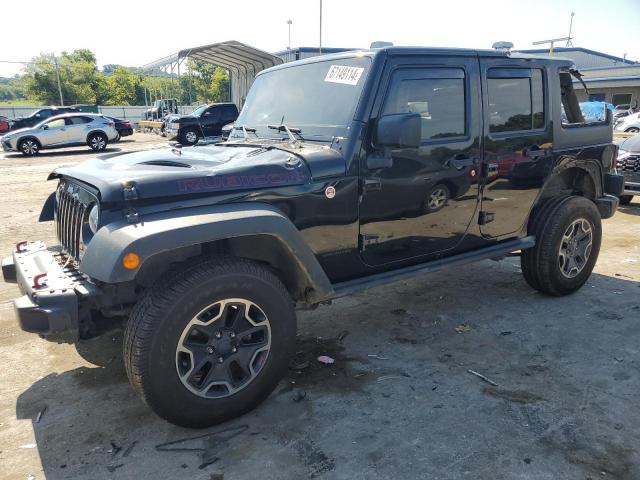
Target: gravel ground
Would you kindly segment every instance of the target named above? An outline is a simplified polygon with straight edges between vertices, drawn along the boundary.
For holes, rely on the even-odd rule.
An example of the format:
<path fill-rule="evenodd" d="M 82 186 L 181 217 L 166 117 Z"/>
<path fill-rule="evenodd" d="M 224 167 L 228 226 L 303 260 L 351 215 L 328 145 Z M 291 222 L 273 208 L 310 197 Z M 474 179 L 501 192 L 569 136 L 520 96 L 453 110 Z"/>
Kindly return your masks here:
<path fill-rule="evenodd" d="M 18 288 L 0 282 L 0 358 L 4 359 L 0 377 L 0 479 L 120 478 L 269 479 L 427 479 L 640 479 L 640 242 L 640 199 L 604 222 L 603 248 L 594 275 L 581 291 L 564 299 L 549 298 L 532 291 L 522 279 L 517 258 L 489 261 L 423 276 L 336 301 L 332 305 L 299 314 L 299 351 L 311 361 L 307 369 L 289 371 L 289 377 L 260 408 L 228 424 L 202 431 L 182 429 L 160 420 L 138 399 L 129 387 L 120 357 L 121 335 L 117 332 L 75 346 L 51 344 L 17 328 L 11 302 Z M 23 239 L 55 240 L 51 224 L 36 223 L 41 204 L 55 186 L 44 180 L 54 166 L 75 163 L 92 156 L 85 148 L 67 152 L 46 152 L 33 160 L 10 154 L 0 155 L 1 220 L 0 251 L 8 255 L 14 242 Z M 163 143 L 159 136 L 137 134 L 112 149 L 155 148 Z M 322 353 L 334 357 L 336 363 L 328 367 L 313 360 Z M 475 370 L 498 384 L 490 385 L 467 371 Z"/>

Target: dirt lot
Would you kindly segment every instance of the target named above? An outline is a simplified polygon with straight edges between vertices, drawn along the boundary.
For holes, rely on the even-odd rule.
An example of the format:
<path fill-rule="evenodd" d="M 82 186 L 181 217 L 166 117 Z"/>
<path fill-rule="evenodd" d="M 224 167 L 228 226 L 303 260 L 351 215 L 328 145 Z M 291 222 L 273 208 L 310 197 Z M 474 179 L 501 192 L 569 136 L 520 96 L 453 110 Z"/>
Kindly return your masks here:
<path fill-rule="evenodd" d="M 604 223 L 604 243 L 594 276 L 580 292 L 562 299 L 544 297 L 525 286 L 517 259 L 490 261 L 424 276 L 337 301 L 330 306 L 299 314 L 299 349 L 312 359 L 309 368 L 294 372 L 259 409 L 229 424 L 203 431 L 185 430 L 160 421 L 130 390 L 120 357 L 121 337 L 118 332 L 75 346 L 51 344 L 18 329 L 10 301 L 19 293 L 14 285 L 0 285 L 0 478 L 23 479 L 102 478 L 287 479 L 291 478 L 386 479 L 640 479 L 640 205 L 637 201 Z M 91 153 L 82 148 L 72 153 L 44 153 L 34 160 L 15 155 L 0 155 L 1 223 L 0 253 L 7 255 L 18 239 L 54 240 L 52 225 L 37 223 L 40 206 L 55 185 L 44 180 L 52 167 L 86 160 Z M 159 137 L 135 134 L 134 139 L 115 146 L 124 149 L 153 148 L 162 141 Z M 336 358 L 336 364 L 325 367 L 312 360 L 322 353 Z M 494 387 L 467 372 L 481 372 L 499 385 Z"/>

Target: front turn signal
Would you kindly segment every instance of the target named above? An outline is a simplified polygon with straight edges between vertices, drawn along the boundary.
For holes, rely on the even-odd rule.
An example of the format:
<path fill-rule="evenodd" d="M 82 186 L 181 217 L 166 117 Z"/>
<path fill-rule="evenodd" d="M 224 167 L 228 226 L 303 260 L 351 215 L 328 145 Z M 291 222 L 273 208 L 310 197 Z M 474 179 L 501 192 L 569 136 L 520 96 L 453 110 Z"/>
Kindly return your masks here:
<path fill-rule="evenodd" d="M 132 270 L 136 269 L 140 264 L 140 258 L 137 254 L 133 252 L 129 252 L 123 257 L 122 262 L 123 266 L 127 269 Z"/>

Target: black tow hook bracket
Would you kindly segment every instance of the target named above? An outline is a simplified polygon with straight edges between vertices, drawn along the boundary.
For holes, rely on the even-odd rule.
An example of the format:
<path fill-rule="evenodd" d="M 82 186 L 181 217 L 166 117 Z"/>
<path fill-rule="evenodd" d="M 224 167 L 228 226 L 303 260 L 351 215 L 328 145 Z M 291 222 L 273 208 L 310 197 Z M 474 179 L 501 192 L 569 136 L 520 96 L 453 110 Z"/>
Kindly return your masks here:
<path fill-rule="evenodd" d="M 124 185 L 123 188 L 123 196 L 125 201 L 136 200 L 139 198 L 138 192 L 135 186 L 130 184 L 128 185 Z"/>

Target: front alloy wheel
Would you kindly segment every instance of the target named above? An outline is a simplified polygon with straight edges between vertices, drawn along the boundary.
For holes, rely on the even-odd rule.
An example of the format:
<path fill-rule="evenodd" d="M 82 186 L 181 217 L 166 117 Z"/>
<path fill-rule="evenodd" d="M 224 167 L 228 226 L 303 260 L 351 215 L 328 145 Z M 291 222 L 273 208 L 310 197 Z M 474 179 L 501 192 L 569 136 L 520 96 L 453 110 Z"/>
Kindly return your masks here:
<path fill-rule="evenodd" d="M 178 342 L 176 353 L 176 368 L 182 384 L 191 392 L 204 398 L 219 398 L 232 395 L 245 387 L 255 379 L 268 358 L 271 342 L 271 330 L 269 320 L 263 311 L 254 303 L 245 299 L 226 299 L 208 306 L 196 315 L 186 326 Z"/>
<path fill-rule="evenodd" d="M 26 139 L 21 142 L 20 147 L 21 152 L 25 155 L 30 156 L 36 155 L 39 151 L 39 146 L 37 142 L 32 139 Z"/>
<path fill-rule="evenodd" d="M 590 256 L 593 240 L 593 232 L 590 223 L 583 218 L 579 218 L 571 223 L 564 232 L 559 250 L 558 258 L 560 270 L 565 277 L 570 278 L 576 277 L 584 268 Z"/>
<path fill-rule="evenodd" d="M 427 212 L 435 212 L 443 208 L 446 204 L 450 197 L 450 193 L 448 187 L 442 184 L 440 184 L 433 187 L 429 192 L 427 196 L 426 204 L 426 208 Z"/>

